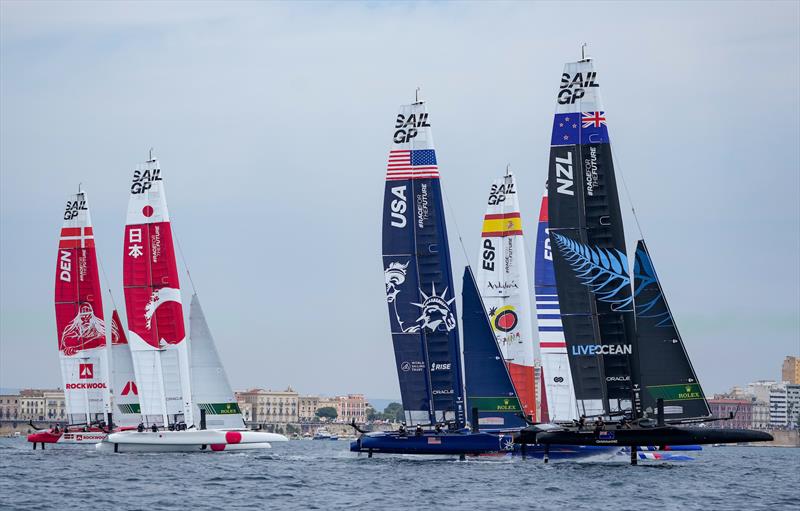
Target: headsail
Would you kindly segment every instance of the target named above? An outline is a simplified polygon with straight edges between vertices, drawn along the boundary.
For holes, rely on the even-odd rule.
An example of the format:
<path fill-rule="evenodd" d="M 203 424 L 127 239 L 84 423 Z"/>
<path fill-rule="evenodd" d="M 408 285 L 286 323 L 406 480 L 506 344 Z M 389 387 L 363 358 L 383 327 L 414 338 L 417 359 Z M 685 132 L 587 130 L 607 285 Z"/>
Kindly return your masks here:
<path fill-rule="evenodd" d="M 78 192 L 67 201 L 63 217 L 64 221 L 60 236 L 55 277 L 55 308 L 59 353 L 68 419 L 71 424 L 97 422 L 105 419 L 105 414 L 110 411 L 110 395 L 108 385 L 108 356 L 101 285 L 99 279 L 93 231 L 86 192 Z"/>
<path fill-rule="evenodd" d="M 670 310 L 650 256 L 644 241 L 640 240 L 637 245 L 634 269 L 635 287 L 634 298 L 636 306 L 636 319 L 641 375 L 641 383 L 644 390 L 642 394 L 642 406 L 651 415 L 655 414 L 657 399 L 663 398 L 665 405 L 665 415 L 671 419 L 693 418 L 711 416 L 710 409 Z"/>
<path fill-rule="evenodd" d="M 179 281 L 168 211 L 160 167 L 157 160 L 152 159 L 136 168 L 133 175 L 124 240 L 123 276 L 130 345 L 132 353 L 142 415 L 147 422 L 166 424 L 182 420 L 193 425 L 188 354 Z"/>
<path fill-rule="evenodd" d="M 115 407 L 113 419 L 115 424 L 121 426 L 135 426 L 141 421 L 141 411 L 138 396 L 138 389 L 135 379 L 132 356 L 125 332 L 117 310 L 114 309 L 112 315 L 111 350 L 112 374 L 111 381 L 113 393 L 112 397 Z"/>
<path fill-rule="evenodd" d="M 570 421 L 578 418 L 574 389 L 561 316 L 555 277 L 552 252 L 549 235 L 547 190 L 545 190 L 541 203 L 535 251 L 535 268 L 534 282 L 539 344 L 542 363 L 542 378 L 544 382 L 543 402 L 546 402 L 549 421 Z"/>
<path fill-rule="evenodd" d="M 432 138 L 430 119 L 423 101 L 401 107 L 394 123 L 393 141 L 388 159 L 384 200 L 383 230 L 383 256 L 387 301 L 402 399 L 408 423 L 430 423 L 451 420 L 464 425 L 464 408 L 455 297 L 437 161 Z"/>
<path fill-rule="evenodd" d="M 494 181 L 491 186 L 484 218 L 477 276 L 482 300 L 506 362 L 525 414 L 530 417 L 536 417 L 536 388 L 529 288 L 521 219 L 516 184 L 513 174 L 508 171 L 505 176 Z"/>
<path fill-rule="evenodd" d="M 579 411 L 588 415 L 617 412 L 633 408 L 636 416 L 640 415 L 634 351 L 635 340 L 631 278 L 626 254 L 623 227 L 605 116 L 600 99 L 598 77 L 590 58 L 566 64 L 557 96 L 557 105 L 552 134 L 548 185 L 550 238 L 561 314 Z"/>
<path fill-rule="evenodd" d="M 194 294 L 191 301 L 189 317 L 191 348 L 191 376 L 195 418 L 200 418 L 200 410 L 206 411 L 206 424 L 209 429 L 220 429 L 241 428 L 245 426 L 244 421 L 227 376 L 216 349 L 215 343 L 205 318 L 198 296 Z"/>
<path fill-rule="evenodd" d="M 464 270 L 462 296 L 462 313 L 464 348 L 464 357 L 467 404 L 469 410 L 477 408 L 480 429 L 504 430 L 526 427 L 526 422 L 519 416 L 523 409 L 496 337 L 496 330 L 490 322 L 485 309 L 486 305 L 482 301 L 471 269 L 468 265 Z"/>

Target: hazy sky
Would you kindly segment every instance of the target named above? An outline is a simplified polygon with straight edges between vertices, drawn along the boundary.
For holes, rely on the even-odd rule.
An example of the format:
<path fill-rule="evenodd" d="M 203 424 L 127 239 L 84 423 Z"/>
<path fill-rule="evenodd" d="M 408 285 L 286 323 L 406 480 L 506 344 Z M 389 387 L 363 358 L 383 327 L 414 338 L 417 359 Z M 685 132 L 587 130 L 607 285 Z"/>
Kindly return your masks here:
<path fill-rule="evenodd" d="M 779 377 L 782 357 L 800 352 L 800 217 L 799 118 L 800 7 L 797 2 L 721 3 L 330 3 L 96 3 L 0 2 L 0 387 L 60 386 L 53 302 L 54 266 L 64 200 L 81 182 L 89 194 L 99 254 L 121 309 L 122 238 L 131 172 L 153 146 L 163 169 L 173 222 L 233 387 L 263 386 L 317 393 L 363 392 L 372 397 L 399 396 L 385 304 L 380 235 L 385 162 L 398 104 L 410 102 L 418 85 L 428 101 L 444 189 L 453 208 L 447 213 L 456 275 L 466 261 L 456 239 L 459 228 L 470 260 L 476 258 L 488 184 L 510 163 L 518 176 L 525 228 L 532 235 L 546 175 L 554 100 L 564 62 L 577 59 L 584 40 L 595 58 L 614 147 L 670 303 L 700 379 L 711 394 L 755 379 Z M 636 238 L 629 207 L 624 203 L 630 245 Z"/>

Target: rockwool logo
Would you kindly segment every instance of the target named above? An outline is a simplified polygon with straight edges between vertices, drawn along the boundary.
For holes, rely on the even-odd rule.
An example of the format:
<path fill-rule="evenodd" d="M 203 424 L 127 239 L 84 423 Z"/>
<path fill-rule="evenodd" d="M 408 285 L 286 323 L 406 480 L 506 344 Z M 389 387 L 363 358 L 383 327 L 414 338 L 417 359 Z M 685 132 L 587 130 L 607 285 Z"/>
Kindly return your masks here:
<path fill-rule="evenodd" d="M 94 379 L 93 372 L 93 363 L 79 363 L 79 379 Z"/>
<path fill-rule="evenodd" d="M 122 396 L 125 396 L 129 394 L 129 393 L 133 393 L 133 395 L 138 395 L 138 390 L 136 385 L 134 381 L 128 381 L 125 385 L 121 393 Z"/>

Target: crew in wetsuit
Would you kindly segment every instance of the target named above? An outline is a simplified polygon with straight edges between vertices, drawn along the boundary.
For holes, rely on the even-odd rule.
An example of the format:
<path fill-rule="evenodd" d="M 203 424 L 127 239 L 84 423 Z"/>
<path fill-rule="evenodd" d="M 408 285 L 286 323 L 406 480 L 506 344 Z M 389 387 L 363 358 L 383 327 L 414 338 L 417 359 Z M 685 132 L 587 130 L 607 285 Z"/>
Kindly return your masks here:
<path fill-rule="evenodd" d="M 398 431 L 400 436 L 405 436 L 407 432 L 404 424 L 401 424 Z"/>
<path fill-rule="evenodd" d="M 417 425 L 415 432 L 415 435 L 418 436 L 422 436 L 423 432 L 423 427 L 422 429 L 421 425 Z"/>
<path fill-rule="evenodd" d="M 585 415 L 581 415 L 579 420 L 578 423 L 578 427 L 579 431 L 583 429 L 585 425 L 586 420 L 586 416 Z"/>
<path fill-rule="evenodd" d="M 156 424 L 153 424 L 151 428 L 151 431 L 155 433 L 156 432 L 158 432 L 158 428 Z"/>
<path fill-rule="evenodd" d="M 595 422 L 594 433 L 598 433 L 603 430 L 604 425 L 605 425 L 603 420 L 602 417 L 598 417 L 596 421 Z"/>
<path fill-rule="evenodd" d="M 140 432 L 144 432 L 145 428 L 145 427 L 143 423 L 144 422 L 140 422 L 138 426 L 137 427 L 137 431 Z"/>

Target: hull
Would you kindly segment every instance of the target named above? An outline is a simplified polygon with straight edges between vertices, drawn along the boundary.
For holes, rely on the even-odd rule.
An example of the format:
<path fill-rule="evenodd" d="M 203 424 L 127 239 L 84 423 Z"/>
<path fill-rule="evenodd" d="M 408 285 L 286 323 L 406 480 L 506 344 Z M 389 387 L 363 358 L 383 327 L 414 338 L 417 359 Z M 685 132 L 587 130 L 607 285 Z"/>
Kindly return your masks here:
<path fill-rule="evenodd" d="M 669 445 L 672 450 L 674 446 L 704 444 L 725 443 L 741 443 L 767 441 L 774 440 L 771 434 L 751 430 L 693 427 L 664 426 L 651 428 L 611 430 L 602 431 L 598 434 L 592 431 L 562 431 L 536 432 L 532 430 L 523 430 L 514 441 L 522 443 L 542 443 L 572 445 L 613 445 L 624 446 L 657 445 Z"/>
<path fill-rule="evenodd" d="M 88 431 L 77 430 L 64 432 L 60 431 L 56 432 L 52 430 L 41 431 L 28 435 L 27 441 L 33 443 L 42 443 L 77 444 L 96 444 L 107 438 L 107 433 L 97 428 L 92 428 Z"/>
<path fill-rule="evenodd" d="M 402 454 L 446 455 L 481 454 L 501 452 L 509 452 L 514 449 L 511 435 L 494 435 L 486 433 L 446 434 L 437 435 L 432 433 L 425 433 L 418 436 L 413 434 L 402 436 L 395 433 L 374 433 L 365 435 L 351 443 L 350 451 L 355 452 Z"/>
<path fill-rule="evenodd" d="M 167 431 L 149 432 L 128 431 L 110 434 L 107 439 L 97 445 L 97 449 L 102 452 L 184 452 L 207 451 L 216 452 L 271 448 L 270 442 L 276 442 L 289 441 L 286 437 L 282 435 L 257 431 L 241 430 L 196 430 L 192 431 Z"/>

